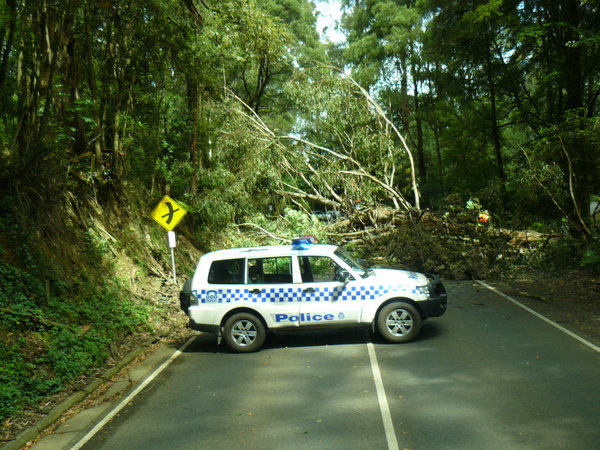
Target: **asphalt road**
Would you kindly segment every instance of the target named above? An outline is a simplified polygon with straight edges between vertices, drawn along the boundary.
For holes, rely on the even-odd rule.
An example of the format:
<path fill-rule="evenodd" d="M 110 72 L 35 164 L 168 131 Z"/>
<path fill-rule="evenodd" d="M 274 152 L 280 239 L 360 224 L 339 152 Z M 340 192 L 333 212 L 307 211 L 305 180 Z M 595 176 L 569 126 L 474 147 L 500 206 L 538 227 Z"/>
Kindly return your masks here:
<path fill-rule="evenodd" d="M 600 448 L 600 355 L 598 348 L 580 341 L 475 282 L 446 283 L 451 302 L 445 316 L 424 322 L 419 340 L 409 344 L 391 345 L 361 330 L 352 329 L 272 335 L 261 352 L 250 354 L 234 354 L 217 347 L 211 335 L 200 335 L 82 448 L 87 449 L 313 449 L 317 448 L 338 449 L 589 449 Z"/>

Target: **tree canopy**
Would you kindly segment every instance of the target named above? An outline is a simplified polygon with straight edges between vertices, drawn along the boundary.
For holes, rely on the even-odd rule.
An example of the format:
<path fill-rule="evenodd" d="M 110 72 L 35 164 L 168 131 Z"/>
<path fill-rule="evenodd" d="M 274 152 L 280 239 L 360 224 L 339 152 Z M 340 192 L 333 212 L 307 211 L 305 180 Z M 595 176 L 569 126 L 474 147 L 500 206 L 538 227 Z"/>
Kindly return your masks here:
<path fill-rule="evenodd" d="M 547 198 L 529 198 L 523 193 L 537 190 L 539 182 L 552 172 L 559 178 L 545 185 L 556 201 L 562 202 L 568 220 L 579 232 L 588 233 L 581 211 L 586 209 L 591 195 L 598 191 L 597 100 L 599 91 L 596 29 L 600 12 L 597 4 L 579 0 L 518 2 L 502 1 L 356 1 L 342 1 L 345 8 L 343 23 L 348 32 L 348 45 L 345 53 L 352 68 L 361 74 L 358 78 L 388 100 L 389 113 L 394 114 L 418 152 L 421 184 L 433 205 L 447 193 L 460 192 L 485 197 L 490 207 L 515 219 L 553 216 L 545 206 Z"/>
<path fill-rule="evenodd" d="M 438 208 L 449 194 L 479 198 L 507 220 L 525 223 L 566 218 L 579 233 L 590 234 L 585 212 L 590 195 L 598 193 L 597 132 L 599 9 L 595 3 L 576 0 L 517 2 L 493 0 L 457 1 L 342 0 L 342 29 L 348 38 L 344 43 L 321 43 L 312 1 L 198 0 L 74 2 L 8 0 L 2 5 L 0 83 L 2 110 L 0 169 L 3 190 L 23 198 L 22 205 L 56 204 L 65 192 L 90 192 L 108 202 L 117 198 L 125 184 L 181 196 L 196 213 L 199 223 L 218 226 L 250 212 L 291 203 L 308 210 L 317 203 L 347 207 L 352 201 L 390 202 L 397 208 Z M 266 140 L 254 126 L 259 122 L 274 135 Z M 548 208 L 548 193 L 561 208 Z"/>

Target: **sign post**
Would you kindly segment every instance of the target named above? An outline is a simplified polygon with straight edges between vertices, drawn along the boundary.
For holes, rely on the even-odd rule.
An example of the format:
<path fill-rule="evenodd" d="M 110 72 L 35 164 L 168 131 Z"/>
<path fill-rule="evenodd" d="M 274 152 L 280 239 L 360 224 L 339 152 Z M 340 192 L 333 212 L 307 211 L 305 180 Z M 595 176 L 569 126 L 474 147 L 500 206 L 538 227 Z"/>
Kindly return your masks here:
<path fill-rule="evenodd" d="M 168 196 L 164 196 L 151 214 L 151 217 L 160 225 L 167 230 L 168 240 L 171 254 L 171 258 L 173 275 L 173 282 L 176 283 L 176 270 L 174 254 L 174 249 L 176 246 L 176 239 L 175 232 L 172 231 L 187 212 L 187 211 Z"/>
<path fill-rule="evenodd" d="M 173 231 L 169 231 L 167 232 L 169 244 L 171 256 L 172 267 L 173 279 L 176 284 L 176 268 L 175 263 L 174 250 L 176 246 L 176 239 L 175 232 Z"/>

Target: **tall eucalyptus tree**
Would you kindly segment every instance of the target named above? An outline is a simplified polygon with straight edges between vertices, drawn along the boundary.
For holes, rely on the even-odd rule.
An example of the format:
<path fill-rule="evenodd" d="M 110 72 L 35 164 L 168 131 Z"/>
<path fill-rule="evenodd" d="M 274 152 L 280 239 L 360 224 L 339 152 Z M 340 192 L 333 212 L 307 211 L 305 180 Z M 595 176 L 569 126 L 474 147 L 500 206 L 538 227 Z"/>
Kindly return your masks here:
<path fill-rule="evenodd" d="M 344 0 L 345 14 L 342 20 L 342 26 L 346 29 L 348 45 L 344 53 L 346 60 L 353 69 L 353 77 L 365 87 L 377 92 L 380 101 L 397 124 L 409 137 L 418 157 L 418 173 L 420 184 L 427 183 L 427 170 L 428 164 L 423 136 L 421 104 L 421 74 L 420 41 L 422 15 L 414 1 L 369 0 L 361 1 Z"/>

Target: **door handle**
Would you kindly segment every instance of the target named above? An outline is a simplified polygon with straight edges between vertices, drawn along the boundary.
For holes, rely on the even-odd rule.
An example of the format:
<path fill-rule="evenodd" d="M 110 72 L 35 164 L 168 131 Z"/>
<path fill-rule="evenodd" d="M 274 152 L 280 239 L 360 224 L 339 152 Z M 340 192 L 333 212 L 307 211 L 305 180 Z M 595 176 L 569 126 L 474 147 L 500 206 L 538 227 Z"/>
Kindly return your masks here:
<path fill-rule="evenodd" d="M 309 287 L 310 288 L 303 289 L 303 292 L 309 293 L 313 293 L 315 292 L 315 288 Z"/>
<path fill-rule="evenodd" d="M 260 294 L 262 291 L 259 289 L 255 289 L 248 291 L 253 294 Z"/>

